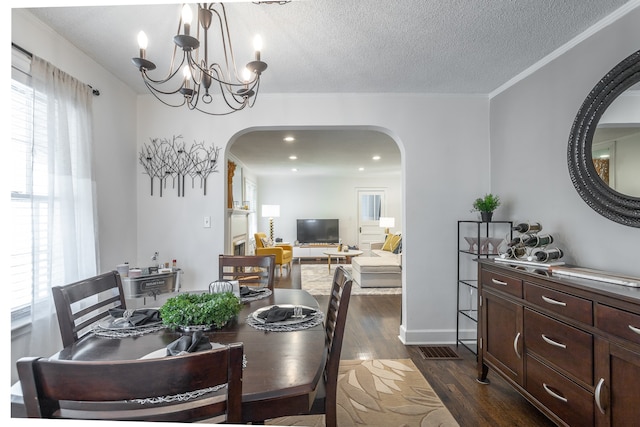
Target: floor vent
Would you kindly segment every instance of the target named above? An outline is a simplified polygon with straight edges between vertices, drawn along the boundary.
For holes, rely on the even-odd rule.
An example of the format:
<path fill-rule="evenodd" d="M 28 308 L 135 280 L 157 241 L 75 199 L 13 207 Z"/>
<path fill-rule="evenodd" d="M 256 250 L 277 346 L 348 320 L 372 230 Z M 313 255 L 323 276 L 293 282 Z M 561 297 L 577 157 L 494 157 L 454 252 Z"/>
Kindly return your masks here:
<path fill-rule="evenodd" d="M 454 350 L 447 346 L 420 346 L 419 348 L 421 355 L 424 359 L 462 359 Z"/>

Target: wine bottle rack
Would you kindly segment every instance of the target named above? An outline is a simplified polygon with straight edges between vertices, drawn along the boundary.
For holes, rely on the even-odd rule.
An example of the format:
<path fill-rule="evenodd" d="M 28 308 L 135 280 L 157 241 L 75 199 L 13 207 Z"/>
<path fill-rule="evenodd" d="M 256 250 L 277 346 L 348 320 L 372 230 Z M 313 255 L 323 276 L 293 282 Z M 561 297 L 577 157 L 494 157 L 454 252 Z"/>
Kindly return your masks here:
<path fill-rule="evenodd" d="M 561 259 L 565 253 L 555 244 L 553 235 L 545 231 L 539 222 L 523 222 L 515 225 L 512 229 L 516 234 L 501 252 L 496 261 L 535 266 L 544 267 L 563 265 L 564 263 Z"/>
<path fill-rule="evenodd" d="M 458 256 L 457 289 L 456 344 L 464 346 L 477 355 L 477 338 L 478 304 L 477 296 L 478 282 L 477 273 L 478 269 L 475 261 L 479 258 L 497 258 L 512 237 L 512 231 L 513 221 L 493 221 L 489 222 L 465 220 L 459 220 L 458 225 Z"/>

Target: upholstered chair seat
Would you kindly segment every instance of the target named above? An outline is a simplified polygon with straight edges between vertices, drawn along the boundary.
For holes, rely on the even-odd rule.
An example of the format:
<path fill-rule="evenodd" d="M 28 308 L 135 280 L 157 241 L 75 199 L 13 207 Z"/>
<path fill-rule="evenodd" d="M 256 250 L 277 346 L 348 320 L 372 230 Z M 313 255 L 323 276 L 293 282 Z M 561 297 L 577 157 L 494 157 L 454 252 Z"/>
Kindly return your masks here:
<path fill-rule="evenodd" d="M 286 266 L 290 273 L 293 259 L 293 248 L 291 245 L 279 244 L 274 244 L 270 242 L 266 234 L 262 232 L 254 233 L 256 244 L 256 255 L 275 255 L 276 259 L 276 265 L 278 265 L 280 270 L 280 276 L 283 272 L 283 266 Z"/>

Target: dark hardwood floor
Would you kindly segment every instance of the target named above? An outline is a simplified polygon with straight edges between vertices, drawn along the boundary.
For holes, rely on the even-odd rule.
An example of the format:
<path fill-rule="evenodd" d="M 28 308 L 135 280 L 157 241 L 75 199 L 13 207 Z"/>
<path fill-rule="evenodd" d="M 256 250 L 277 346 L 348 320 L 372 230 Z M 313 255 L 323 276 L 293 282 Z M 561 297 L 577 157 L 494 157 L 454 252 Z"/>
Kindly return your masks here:
<path fill-rule="evenodd" d="M 479 384 L 476 380 L 476 356 L 463 346 L 451 346 L 461 358 L 444 360 L 426 359 L 422 356 L 417 346 L 404 346 L 398 337 L 399 333 L 401 305 L 401 295 L 371 296 L 355 295 L 351 297 L 341 359 L 411 359 L 416 365 L 461 426 L 494 426 L 499 427 L 528 426 L 553 426 L 554 424 L 522 397 L 497 375 L 489 372 L 490 385 Z M 286 270 L 281 278 L 277 272 L 276 288 L 300 288 L 300 265 L 296 260 L 290 274 Z M 328 302 L 328 296 L 316 297 L 321 307 L 325 307 Z"/>

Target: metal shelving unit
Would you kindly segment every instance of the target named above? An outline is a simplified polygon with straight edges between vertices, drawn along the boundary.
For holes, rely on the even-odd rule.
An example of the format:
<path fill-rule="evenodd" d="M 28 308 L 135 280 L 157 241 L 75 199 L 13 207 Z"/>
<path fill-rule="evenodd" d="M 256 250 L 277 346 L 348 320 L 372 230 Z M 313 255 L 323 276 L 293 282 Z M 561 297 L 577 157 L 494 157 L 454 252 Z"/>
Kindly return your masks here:
<path fill-rule="evenodd" d="M 478 283 L 476 259 L 498 256 L 498 246 L 506 244 L 505 240 L 511 241 L 513 235 L 512 231 L 513 221 L 495 221 L 487 222 L 468 220 L 458 220 L 457 297 L 456 330 L 456 345 L 462 345 L 477 355 L 477 328 L 479 312 L 478 307 Z"/>

